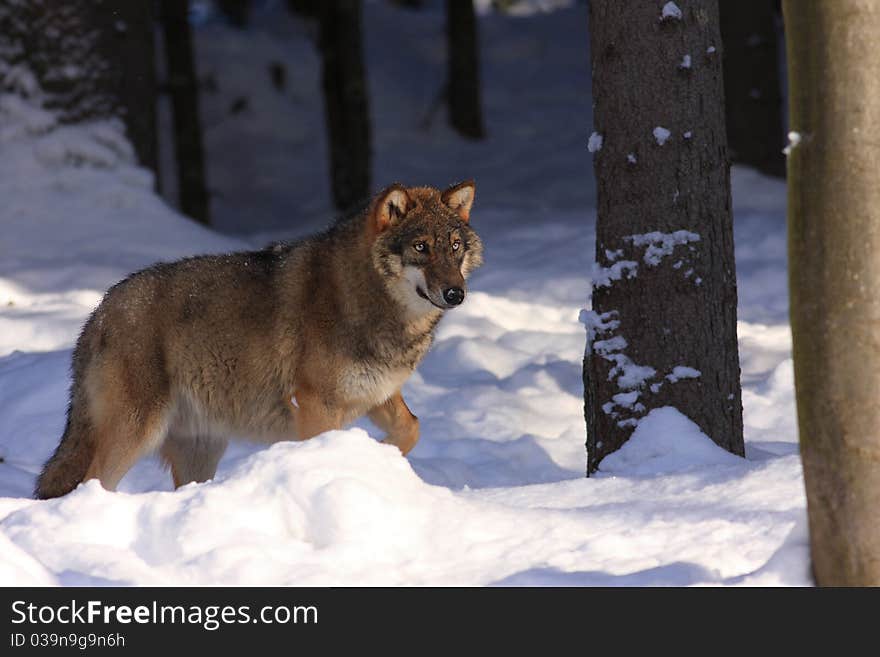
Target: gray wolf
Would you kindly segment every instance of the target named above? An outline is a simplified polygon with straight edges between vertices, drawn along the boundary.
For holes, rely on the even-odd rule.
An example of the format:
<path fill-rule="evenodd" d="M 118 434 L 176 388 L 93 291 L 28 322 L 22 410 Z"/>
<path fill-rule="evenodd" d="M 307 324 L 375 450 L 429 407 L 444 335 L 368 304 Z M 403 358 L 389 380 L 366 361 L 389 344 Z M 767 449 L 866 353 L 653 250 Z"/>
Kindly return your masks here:
<path fill-rule="evenodd" d="M 319 234 L 295 243 L 276 244 L 260 251 L 194 257 L 155 265 L 134 274 L 112 287 L 86 322 L 73 352 L 71 393 L 66 425 L 61 441 L 38 478 L 35 494 L 40 499 L 62 496 L 87 479 L 97 478 L 110 491 L 141 456 L 158 449 L 177 486 L 211 479 L 231 437 L 242 437 L 259 441 L 304 440 L 367 415 L 405 455 L 419 439 L 419 424 L 401 396 L 401 387 L 428 351 L 435 327 L 446 311 L 464 301 L 467 276 L 482 263 L 482 243 L 468 222 L 476 188 L 470 180 L 445 189 L 391 185 L 375 197 L 363 211 Z"/>

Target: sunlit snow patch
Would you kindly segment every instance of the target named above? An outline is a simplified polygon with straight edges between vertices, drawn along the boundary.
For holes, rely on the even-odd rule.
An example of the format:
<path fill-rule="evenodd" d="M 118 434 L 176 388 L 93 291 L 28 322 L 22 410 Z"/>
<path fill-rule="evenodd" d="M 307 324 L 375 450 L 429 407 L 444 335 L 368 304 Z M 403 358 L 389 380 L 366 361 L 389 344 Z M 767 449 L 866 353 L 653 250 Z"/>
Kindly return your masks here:
<path fill-rule="evenodd" d="M 669 1 L 662 7 L 661 20 L 682 20 L 682 12 L 675 2 Z"/>
<path fill-rule="evenodd" d="M 792 150 L 798 146 L 802 139 L 802 135 L 799 133 L 791 130 L 788 134 L 788 143 L 782 152 L 787 156 L 791 155 Z"/>
<path fill-rule="evenodd" d="M 729 453 L 711 441 L 696 424 L 674 407 L 662 407 L 654 409 L 640 420 L 630 439 L 617 451 L 606 457 L 600 465 L 600 472 L 621 475 L 647 476 L 680 472 L 699 467 L 744 464 L 744 460 Z"/>
<path fill-rule="evenodd" d="M 661 126 L 656 126 L 653 131 L 653 135 L 658 145 L 663 146 L 669 138 L 671 134 L 669 130 Z"/>

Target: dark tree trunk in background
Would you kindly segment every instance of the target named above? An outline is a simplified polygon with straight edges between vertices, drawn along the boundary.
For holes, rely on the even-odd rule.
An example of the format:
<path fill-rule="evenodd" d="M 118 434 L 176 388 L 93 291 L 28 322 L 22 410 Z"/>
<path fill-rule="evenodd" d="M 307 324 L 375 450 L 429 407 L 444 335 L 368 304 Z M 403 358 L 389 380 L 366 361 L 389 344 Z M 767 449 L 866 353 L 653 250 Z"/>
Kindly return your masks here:
<path fill-rule="evenodd" d="M 102 14 L 108 22 L 106 29 L 113 36 L 114 42 L 111 46 L 110 55 L 121 67 L 119 80 L 120 98 L 129 137 L 142 164 L 156 173 L 156 186 L 158 184 L 157 78 L 155 64 L 155 19 L 154 2 L 150 0 L 127 0 L 123 2 L 103 3 L 106 11 Z"/>
<path fill-rule="evenodd" d="M 721 28 L 723 45 L 724 81 L 727 132 L 731 161 L 750 165 L 767 174 L 780 177 L 785 176 L 783 112 L 776 25 L 777 15 L 776 2 L 768 0 L 720 0 Z"/>
<path fill-rule="evenodd" d="M 164 37 L 169 92 L 171 96 L 180 211 L 203 224 L 210 224 L 209 197 L 206 184 L 204 154 L 199 106 L 199 91 L 195 65 L 191 30 L 188 18 L 188 0 L 161 0 L 161 20 Z"/>
<path fill-rule="evenodd" d="M 406 9 L 415 10 L 419 10 L 424 8 L 424 0 L 390 0 L 391 4 L 399 6 Z"/>
<path fill-rule="evenodd" d="M 588 347 L 584 362 L 585 410 L 588 428 L 588 474 L 630 437 L 636 423 L 655 407 L 673 406 L 696 423 L 715 443 L 735 454 L 744 455 L 736 321 L 737 296 L 734 260 L 729 172 L 725 135 L 719 25 L 717 0 L 693 0 L 679 5 L 681 14 L 662 18 L 659 3 L 591 0 L 590 19 L 595 128 L 603 143 L 592 137 L 598 197 L 596 260 L 603 269 L 595 276 L 592 300 L 594 313 L 588 323 Z"/>
<path fill-rule="evenodd" d="M 447 90 L 450 123 L 461 135 L 473 139 L 481 139 L 485 136 L 480 95 L 477 21 L 472 0 L 446 0 L 446 25 L 448 61 Z"/>
<path fill-rule="evenodd" d="M 320 47 L 323 65 L 322 78 L 330 155 L 332 193 L 336 207 L 344 211 L 352 208 L 369 196 L 371 180 L 371 144 L 368 99 L 362 43 L 362 9 L 360 0 L 339 0 L 322 4 L 320 11 Z"/>
<path fill-rule="evenodd" d="M 246 28 L 250 20 L 251 4 L 251 0 L 216 0 L 218 9 L 227 17 L 232 24 L 240 29 Z M 186 4 L 188 0 L 178 0 L 182 3 Z"/>
<path fill-rule="evenodd" d="M 152 0 L 129 0 L 125 2 L 106 0 L 67 0 L 63 2 L 37 2 L 30 0 L 14 3 L 7 1 L 0 2 L 0 59 L 4 66 L 25 68 L 32 73 L 44 93 L 43 105 L 65 123 L 117 117 L 124 121 L 127 133 L 141 164 L 157 172 L 156 81 L 154 62 L 154 20 Z"/>
<path fill-rule="evenodd" d="M 322 0 L 287 0 L 287 6 L 290 12 L 309 18 L 317 18 L 320 13 L 322 4 L 323 4 Z"/>
<path fill-rule="evenodd" d="M 806 488 L 814 578 L 820 586 L 880 586 L 880 402 L 880 354 L 876 319 L 880 316 L 880 268 L 878 264 L 880 213 L 880 143 L 872 137 L 880 124 L 880 50 L 875 46 L 880 29 L 880 4 L 873 0 L 836 0 L 832 2 L 784 1 L 788 58 L 790 126 L 801 138 L 791 148 L 788 165 L 789 271 L 794 364 L 800 444 Z"/>

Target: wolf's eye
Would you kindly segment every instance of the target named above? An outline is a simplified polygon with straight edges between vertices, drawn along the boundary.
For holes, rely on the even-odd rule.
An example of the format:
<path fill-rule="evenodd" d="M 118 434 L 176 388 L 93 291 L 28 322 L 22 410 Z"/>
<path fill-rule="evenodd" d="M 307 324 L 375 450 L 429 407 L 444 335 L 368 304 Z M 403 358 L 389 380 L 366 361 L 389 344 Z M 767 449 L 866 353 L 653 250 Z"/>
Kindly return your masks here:
<path fill-rule="evenodd" d="M 423 241 L 418 241 L 413 244 L 413 248 L 418 252 L 424 252 L 426 249 L 426 243 Z"/>
<path fill-rule="evenodd" d="M 459 250 L 461 246 L 461 241 L 459 240 L 455 240 L 452 244 L 452 249 L 455 251 Z"/>

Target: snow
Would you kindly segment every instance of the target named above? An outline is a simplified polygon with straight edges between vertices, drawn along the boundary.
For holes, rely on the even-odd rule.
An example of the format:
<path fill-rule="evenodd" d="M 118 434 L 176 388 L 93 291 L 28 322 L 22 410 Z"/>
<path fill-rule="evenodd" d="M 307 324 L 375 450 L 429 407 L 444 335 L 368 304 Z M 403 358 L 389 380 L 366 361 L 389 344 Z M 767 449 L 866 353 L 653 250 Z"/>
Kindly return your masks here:
<path fill-rule="evenodd" d="M 682 20 L 682 12 L 675 2 L 670 1 L 663 5 L 661 13 L 661 20 Z"/>
<path fill-rule="evenodd" d="M 518 0 L 515 2 L 509 3 L 505 10 L 509 15 L 519 17 L 530 17 L 537 13 L 546 12 L 551 12 L 557 9 L 565 8 L 569 7 L 573 4 L 573 0 Z M 483 15 L 487 15 L 495 9 L 493 0 L 475 0 L 474 5 L 476 13 Z"/>
<path fill-rule="evenodd" d="M 692 367 L 682 366 L 676 366 L 665 378 L 671 382 L 674 383 L 682 379 L 691 378 L 697 378 L 701 376 L 701 372 Z"/>
<path fill-rule="evenodd" d="M 625 278 L 631 278 L 636 275 L 638 264 L 636 261 L 626 260 L 621 260 L 613 263 L 610 267 L 601 267 L 595 266 L 592 278 L 594 285 L 601 287 L 607 287 L 614 281 L 621 280 Z"/>
<path fill-rule="evenodd" d="M 593 351 L 598 354 L 604 356 L 625 349 L 627 345 L 626 340 L 621 336 L 615 336 L 612 338 L 597 341 L 593 343 Z"/>
<path fill-rule="evenodd" d="M 652 133 L 656 141 L 659 146 L 663 146 L 671 135 L 671 132 L 667 129 L 661 126 L 658 126 L 653 129 Z"/>
<path fill-rule="evenodd" d="M 653 267 L 659 265 L 662 259 L 672 254 L 677 246 L 698 242 L 701 236 L 690 231 L 679 230 L 669 233 L 664 233 L 659 231 L 643 234 L 630 235 L 623 238 L 627 242 L 638 248 L 645 247 L 641 260 L 647 265 Z M 613 250 L 605 249 L 606 257 L 612 263 L 609 267 L 604 267 L 594 264 L 592 277 L 593 285 L 600 287 L 608 287 L 615 281 L 632 278 L 637 275 L 639 263 L 633 260 L 620 260 L 623 254 L 621 249 Z M 681 260 L 672 266 L 676 269 L 681 268 Z M 694 272 L 691 268 L 684 276 L 688 277 Z"/>
<path fill-rule="evenodd" d="M 700 241 L 700 235 L 686 230 L 680 230 L 669 233 L 664 233 L 656 230 L 650 233 L 633 235 L 623 238 L 637 247 L 646 247 L 643 257 L 643 261 L 650 266 L 657 266 L 663 258 L 672 254 L 676 246 L 683 245 Z"/>
<path fill-rule="evenodd" d="M 684 472 L 715 466 L 738 468 L 741 464 L 741 460 L 713 443 L 699 428 L 696 424 L 675 408 L 663 407 L 651 410 L 638 424 L 630 439 L 621 449 L 605 458 L 599 467 L 603 473 L 628 475 L 637 477 Z"/>
<path fill-rule="evenodd" d="M 616 361 L 616 367 L 611 370 L 609 377 L 617 376 L 617 381 L 619 388 L 626 390 L 641 387 L 646 379 L 651 378 L 656 375 L 656 370 L 650 366 L 638 365 L 634 363 L 628 358 L 621 354 L 613 355 L 611 359 Z"/>
<path fill-rule="evenodd" d="M 788 143 L 783 150 L 783 152 L 786 156 L 790 155 L 794 148 L 798 146 L 802 140 L 802 135 L 795 131 L 790 131 L 787 136 L 788 136 Z"/>
<path fill-rule="evenodd" d="M 590 136 L 588 142 L 588 151 L 591 153 L 595 153 L 601 150 L 603 142 L 603 136 L 596 132 L 593 132 Z"/>
<path fill-rule="evenodd" d="M 633 409 L 639 397 L 638 391 L 633 391 L 629 392 L 615 394 L 612 398 L 614 404 L 626 408 Z"/>
<path fill-rule="evenodd" d="M 526 18 L 482 17 L 488 143 L 475 144 L 454 138 L 439 117 L 428 130 L 416 120 L 433 91 L 425 71 L 440 71 L 443 21 L 431 11 L 405 12 L 385 3 L 365 3 L 367 40 L 393 32 L 406 41 L 381 39 L 369 51 L 370 87 L 399 91 L 372 95 L 377 142 L 375 180 L 443 184 L 474 174 L 479 188 L 472 221 L 486 243 L 486 264 L 472 279 L 467 301 L 440 322 L 435 346 L 402 392 L 421 422 L 422 438 L 408 459 L 376 440 L 381 434 L 367 422 L 304 442 L 263 446 L 236 442 L 222 460 L 215 481 L 172 490 L 170 478 L 152 456 L 136 465 L 113 494 L 90 481 L 63 499 L 37 502 L 30 497 L 36 474 L 60 437 L 65 418 L 71 349 L 82 322 L 108 287 L 134 269 L 185 255 L 250 248 L 271 235 L 297 236 L 319 227 L 328 215 L 319 96 L 309 93 L 309 58 L 289 71 L 298 78 L 296 102 L 257 103 L 243 124 L 282 182 L 250 184 L 247 170 L 230 197 L 214 200 L 220 222 L 235 238 L 215 233 L 184 219 L 153 193 L 151 177 L 131 164 L 130 151 L 112 123 L 64 129 L 17 99 L 0 98 L 0 227 L 0 584 L 9 585 L 810 585 L 804 492 L 797 443 L 786 286 L 785 185 L 738 166 L 732 170 L 746 459 L 721 451 L 675 408 L 655 409 L 639 419 L 631 441 L 604 461 L 597 476 L 585 479 L 582 361 L 586 332 L 606 341 L 609 356 L 619 355 L 616 317 L 582 308 L 590 290 L 595 219 L 592 165 L 578 130 L 592 114 L 582 28 L 588 11 L 583 5 Z M 305 31 L 282 42 L 271 17 L 263 17 L 253 53 L 238 47 L 218 98 L 206 98 L 206 113 L 218 112 L 232 81 L 254 76 L 256 58 L 275 50 L 289 62 L 310 49 Z M 214 171 L 233 177 L 236 164 L 254 155 L 232 149 L 232 119 L 209 132 Z M 631 275 L 638 264 L 616 255 L 612 271 L 595 270 L 598 278 Z M 213 25 L 198 37 L 235 45 L 235 31 Z M 620 402 L 639 404 L 649 377 L 621 392 Z M 283 109 L 293 114 L 272 143 L 270 114 Z M 412 20 L 412 31 L 392 30 L 399 20 Z M 414 61 L 397 56 L 404 46 Z"/>

